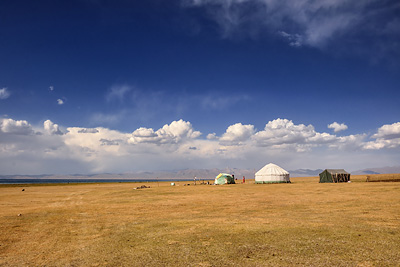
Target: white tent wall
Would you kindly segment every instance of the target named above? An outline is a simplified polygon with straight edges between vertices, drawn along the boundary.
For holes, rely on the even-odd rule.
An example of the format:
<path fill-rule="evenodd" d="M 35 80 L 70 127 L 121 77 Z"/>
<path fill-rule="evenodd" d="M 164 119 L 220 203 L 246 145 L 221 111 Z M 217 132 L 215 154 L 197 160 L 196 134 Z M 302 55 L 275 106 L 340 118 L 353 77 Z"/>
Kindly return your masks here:
<path fill-rule="evenodd" d="M 258 183 L 286 183 L 290 182 L 290 180 L 289 175 L 256 175 L 255 178 L 255 182 Z"/>
<path fill-rule="evenodd" d="M 255 174 L 255 183 L 290 183 L 290 177 L 289 172 L 288 172 L 280 167 L 272 163 L 269 163 L 257 172 Z"/>

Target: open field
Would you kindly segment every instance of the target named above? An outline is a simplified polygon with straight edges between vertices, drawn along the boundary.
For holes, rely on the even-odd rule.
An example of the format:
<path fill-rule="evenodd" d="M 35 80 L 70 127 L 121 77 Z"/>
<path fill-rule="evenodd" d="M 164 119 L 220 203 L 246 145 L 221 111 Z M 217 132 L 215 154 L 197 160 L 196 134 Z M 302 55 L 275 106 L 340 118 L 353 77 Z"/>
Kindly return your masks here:
<path fill-rule="evenodd" d="M 365 183 L 365 176 L 352 176 L 352 183 L 336 184 L 318 184 L 318 178 L 292 178 L 292 184 L 273 184 L 257 185 L 253 183 L 218 186 L 200 185 L 183 186 L 183 181 L 173 188 L 168 182 L 146 184 L 152 188 L 132 190 L 140 184 L 124 183 L 38 186 L 0 186 L 0 265 L 7 266 L 230 266 L 291 266 L 296 265 L 319 266 L 399 266 L 400 258 L 400 183 Z"/>

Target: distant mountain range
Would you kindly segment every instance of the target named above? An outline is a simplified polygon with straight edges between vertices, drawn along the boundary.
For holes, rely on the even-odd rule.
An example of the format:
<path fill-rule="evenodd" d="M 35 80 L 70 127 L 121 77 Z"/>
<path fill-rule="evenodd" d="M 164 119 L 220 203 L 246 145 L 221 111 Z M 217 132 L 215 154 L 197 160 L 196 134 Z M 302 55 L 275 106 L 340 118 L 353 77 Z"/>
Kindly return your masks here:
<path fill-rule="evenodd" d="M 165 179 L 188 179 L 193 180 L 196 176 L 196 179 L 213 179 L 220 173 L 229 173 L 235 175 L 235 178 L 242 179 L 243 175 L 247 178 L 253 178 L 256 171 L 255 169 L 243 169 L 231 168 L 219 169 L 215 168 L 213 169 L 189 169 L 169 171 L 148 171 L 144 172 L 124 173 L 117 174 L 107 173 L 84 175 L 80 174 L 64 175 L 42 174 L 44 175 L 0 175 L 0 179 L 91 179 L 89 178 L 98 179 Z"/>
<path fill-rule="evenodd" d="M 386 166 L 388 167 L 371 168 L 359 170 L 351 172 L 351 174 L 355 175 L 370 174 L 381 174 L 396 173 L 400 173 L 400 166 L 390 166 L 392 167 Z"/>
<path fill-rule="evenodd" d="M 320 169 L 313 170 L 309 169 L 299 169 L 295 170 L 290 170 L 289 172 L 291 177 L 306 177 L 317 176 L 324 170 Z"/>
<path fill-rule="evenodd" d="M 253 169 L 245 169 L 231 168 L 219 169 L 216 168 L 212 169 L 189 169 L 169 171 L 153 171 L 115 174 L 109 173 L 95 174 L 85 175 L 81 174 L 61 175 L 46 174 L 40 175 L 0 175 L 0 179 L 92 179 L 150 179 L 194 179 L 195 176 L 198 179 L 213 179 L 220 173 L 229 173 L 235 175 L 235 178 L 240 179 L 244 176 L 248 179 L 254 179 L 254 174 L 259 170 Z M 352 175 L 375 174 L 400 173 L 400 166 L 371 168 L 354 171 L 350 171 Z M 293 177 L 306 177 L 317 176 L 324 170 L 320 169 L 313 170 L 311 169 L 299 169 L 295 170 L 289 170 L 290 176 Z"/>
<path fill-rule="evenodd" d="M 400 166 L 393 166 L 391 167 L 387 167 L 371 168 L 353 171 L 350 170 L 350 174 L 356 175 L 377 174 L 399 173 L 400 173 Z M 295 170 L 289 171 L 291 177 L 300 177 L 317 176 L 324 170 L 320 169 L 312 170 L 310 169 L 297 169 L 299 170 Z M 346 171 L 349 171 L 347 168 Z"/>

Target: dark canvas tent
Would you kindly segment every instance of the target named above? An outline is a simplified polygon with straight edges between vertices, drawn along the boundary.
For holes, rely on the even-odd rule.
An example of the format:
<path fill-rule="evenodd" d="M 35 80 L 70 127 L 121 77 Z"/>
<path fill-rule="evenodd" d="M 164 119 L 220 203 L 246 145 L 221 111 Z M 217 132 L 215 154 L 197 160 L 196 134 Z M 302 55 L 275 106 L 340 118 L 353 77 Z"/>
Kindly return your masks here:
<path fill-rule="evenodd" d="M 321 173 L 319 174 L 320 178 L 320 183 L 333 183 L 346 182 L 350 181 L 350 173 L 347 172 L 343 169 L 326 169 Z"/>

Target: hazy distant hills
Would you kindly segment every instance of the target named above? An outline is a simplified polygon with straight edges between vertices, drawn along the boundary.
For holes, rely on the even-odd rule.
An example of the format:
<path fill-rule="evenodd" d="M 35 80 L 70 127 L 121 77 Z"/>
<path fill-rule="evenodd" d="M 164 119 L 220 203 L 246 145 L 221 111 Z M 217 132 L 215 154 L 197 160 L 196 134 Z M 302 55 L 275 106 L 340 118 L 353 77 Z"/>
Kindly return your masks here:
<path fill-rule="evenodd" d="M 345 170 L 347 171 L 354 175 L 376 174 L 400 173 L 400 166 L 394 166 L 390 167 L 385 167 L 371 168 L 353 171 L 351 170 Z M 289 171 L 291 177 L 300 177 L 317 176 L 324 170 L 322 169 L 313 170 L 309 169 L 297 169 L 299 170 L 295 170 Z"/>
<path fill-rule="evenodd" d="M 347 171 L 354 175 L 376 174 L 400 173 L 400 166 L 394 166 L 390 167 L 385 167 L 371 168 L 353 171 L 351 170 L 345 170 Z M 297 169 L 299 170 L 295 170 L 289 171 L 291 177 L 300 177 L 317 176 L 324 170 L 322 169 L 313 170 L 307 169 Z"/>
<path fill-rule="evenodd" d="M 247 178 L 254 178 L 254 174 L 257 170 L 247 169 L 228 168 L 222 169 L 218 169 L 189 169 L 170 171 L 150 171 L 142 172 L 126 173 L 114 174 L 108 173 L 85 175 L 78 174 L 66 175 L 54 175 L 50 174 L 36 175 L 0 175 L 0 179 L 69 179 L 88 179 L 92 178 L 101 179 L 170 179 L 189 179 L 191 180 L 195 178 L 200 179 L 213 179 L 220 173 L 229 173 L 235 175 L 235 178 L 242 179 L 244 175 Z"/>
<path fill-rule="evenodd" d="M 354 171 L 350 173 L 354 175 L 371 174 L 381 174 L 396 173 L 400 173 L 400 166 L 390 166 L 392 167 L 387 167 L 371 168 L 360 170 Z"/>
<path fill-rule="evenodd" d="M 313 170 L 309 169 L 299 169 L 295 170 L 289 170 L 290 176 L 293 177 L 306 177 L 317 176 L 324 170 L 320 169 Z"/>
<path fill-rule="evenodd" d="M 93 178 L 100 179 L 172 179 L 194 179 L 195 176 L 198 179 L 213 179 L 220 173 L 229 173 L 235 175 L 235 178 L 240 179 L 244 176 L 248 179 L 254 179 L 254 173 L 259 170 L 253 169 L 245 169 L 231 168 L 219 169 L 215 168 L 213 169 L 189 169 L 169 171 L 153 171 L 116 174 L 108 173 L 85 175 L 80 174 L 62 175 L 42 174 L 44 175 L 0 175 L 0 179 L 89 179 Z M 371 168 L 354 171 L 350 171 L 352 175 L 375 174 L 396 173 L 400 173 L 400 166 L 394 166 L 390 167 Z M 293 177 L 302 177 L 317 176 L 324 170 L 320 169 L 313 170 L 311 169 L 299 169 L 295 170 L 289 170 L 290 176 Z"/>

